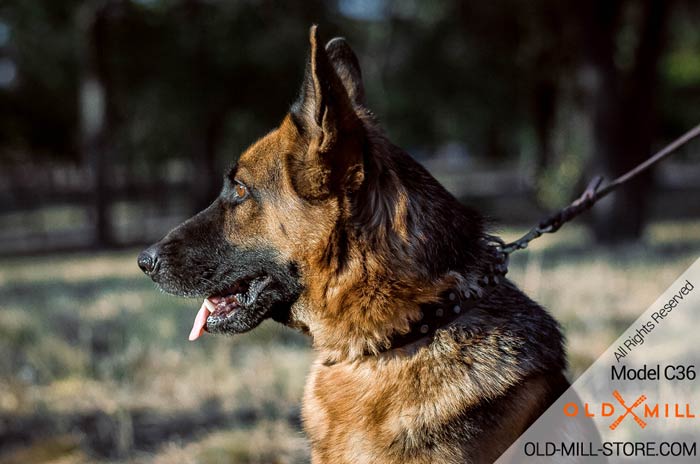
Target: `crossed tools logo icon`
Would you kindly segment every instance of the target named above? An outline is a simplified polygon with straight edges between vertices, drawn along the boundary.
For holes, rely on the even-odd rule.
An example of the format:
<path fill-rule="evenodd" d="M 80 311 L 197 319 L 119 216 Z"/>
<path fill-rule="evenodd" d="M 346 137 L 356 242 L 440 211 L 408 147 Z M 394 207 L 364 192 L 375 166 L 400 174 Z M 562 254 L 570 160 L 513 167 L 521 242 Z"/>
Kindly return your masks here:
<path fill-rule="evenodd" d="M 618 417 L 609 427 L 611 430 L 615 430 L 625 418 L 630 414 L 637 424 L 643 429 L 646 427 L 647 423 L 638 416 L 634 411 L 635 407 L 636 408 L 646 401 L 647 399 L 646 395 L 642 394 L 637 399 L 631 406 L 627 406 L 618 390 L 614 390 L 613 393 L 614 398 L 616 399 L 625 410 L 625 412 Z"/>

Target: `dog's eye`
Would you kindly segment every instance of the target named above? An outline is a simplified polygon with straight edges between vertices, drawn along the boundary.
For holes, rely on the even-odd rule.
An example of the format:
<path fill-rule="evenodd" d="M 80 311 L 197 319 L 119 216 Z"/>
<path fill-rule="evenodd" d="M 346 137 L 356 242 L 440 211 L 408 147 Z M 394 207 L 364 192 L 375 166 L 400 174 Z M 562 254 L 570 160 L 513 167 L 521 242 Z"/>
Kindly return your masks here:
<path fill-rule="evenodd" d="M 236 182 L 233 189 L 236 197 L 238 200 L 245 198 L 248 192 L 246 186 L 240 183 L 241 182 Z"/>

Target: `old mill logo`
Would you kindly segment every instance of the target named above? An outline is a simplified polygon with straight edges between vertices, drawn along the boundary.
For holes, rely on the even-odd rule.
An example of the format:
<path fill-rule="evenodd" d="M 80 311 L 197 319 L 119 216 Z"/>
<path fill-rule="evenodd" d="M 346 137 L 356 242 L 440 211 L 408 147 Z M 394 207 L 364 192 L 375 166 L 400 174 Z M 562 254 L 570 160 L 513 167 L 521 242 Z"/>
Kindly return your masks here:
<path fill-rule="evenodd" d="M 615 419 L 608 427 L 614 431 L 625 419 L 633 420 L 642 429 L 646 428 L 648 419 L 691 419 L 696 417 L 688 403 L 658 403 L 652 404 L 647 401 L 647 396 L 643 394 L 638 396 L 633 402 L 627 403 L 618 390 L 614 390 L 612 395 L 616 402 L 603 402 L 597 407 L 589 403 L 583 403 L 583 414 L 587 417 L 610 417 Z M 569 402 L 564 405 L 563 412 L 568 417 L 577 417 L 582 410 L 577 403 Z"/>
<path fill-rule="evenodd" d="M 642 404 L 647 399 L 646 395 L 642 395 L 638 397 L 636 401 L 629 407 L 625 404 L 624 400 L 618 391 L 614 389 L 613 396 L 620 404 L 625 410 L 624 414 L 620 415 L 609 427 L 611 430 L 615 430 L 622 421 L 629 415 L 631 415 L 637 424 L 643 429 L 648 425 L 634 412 L 634 409 Z"/>

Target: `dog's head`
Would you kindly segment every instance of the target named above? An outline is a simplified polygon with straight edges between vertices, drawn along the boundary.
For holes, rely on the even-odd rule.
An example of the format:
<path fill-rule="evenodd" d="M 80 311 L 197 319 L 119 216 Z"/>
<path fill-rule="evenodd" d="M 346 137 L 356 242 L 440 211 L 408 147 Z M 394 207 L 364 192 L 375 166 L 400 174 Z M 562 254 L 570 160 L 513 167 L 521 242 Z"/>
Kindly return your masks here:
<path fill-rule="evenodd" d="M 252 145 L 225 176 L 223 189 L 212 205 L 176 228 L 138 257 L 139 265 L 164 291 L 182 296 L 208 298 L 207 308 L 200 311 L 200 327 L 214 333 L 240 333 L 251 329 L 270 317 L 321 336 L 328 331 L 327 318 L 333 318 L 338 329 L 363 336 L 360 331 L 375 334 L 370 346 L 375 346 L 385 334 L 405 327 L 413 312 L 418 313 L 416 287 L 429 288 L 437 276 L 457 267 L 463 255 L 474 251 L 473 238 L 480 233 L 480 219 L 463 214 L 460 205 L 420 166 L 384 138 L 363 102 L 364 94 L 358 60 L 344 39 L 336 38 L 323 47 L 313 26 L 310 35 L 310 54 L 300 96 L 280 126 Z M 407 300 L 405 317 L 399 318 L 371 310 L 370 305 L 403 299 Z M 361 308 L 354 313 L 347 308 Z M 449 235 L 449 242 L 440 238 Z"/>

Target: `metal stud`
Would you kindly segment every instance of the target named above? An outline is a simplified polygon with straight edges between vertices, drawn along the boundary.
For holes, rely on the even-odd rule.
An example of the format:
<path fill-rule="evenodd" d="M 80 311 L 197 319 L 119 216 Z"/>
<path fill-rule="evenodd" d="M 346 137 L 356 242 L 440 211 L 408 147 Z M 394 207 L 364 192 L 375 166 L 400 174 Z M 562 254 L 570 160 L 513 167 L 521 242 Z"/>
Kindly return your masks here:
<path fill-rule="evenodd" d="M 421 310 L 421 312 L 419 312 L 419 320 L 422 320 L 424 318 L 424 314 Z"/>
<path fill-rule="evenodd" d="M 453 309 L 454 313 L 459 314 L 461 311 L 461 307 L 459 305 L 455 305 Z"/>
<path fill-rule="evenodd" d="M 450 301 L 454 301 L 456 298 L 456 297 L 455 293 L 450 293 L 449 296 Z"/>
<path fill-rule="evenodd" d="M 420 328 L 420 332 L 424 334 L 426 334 L 428 332 L 429 328 L 429 326 L 424 324 Z"/>
<path fill-rule="evenodd" d="M 435 312 L 435 315 L 438 317 L 442 317 L 444 313 L 443 308 L 437 308 Z"/>

